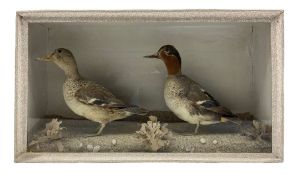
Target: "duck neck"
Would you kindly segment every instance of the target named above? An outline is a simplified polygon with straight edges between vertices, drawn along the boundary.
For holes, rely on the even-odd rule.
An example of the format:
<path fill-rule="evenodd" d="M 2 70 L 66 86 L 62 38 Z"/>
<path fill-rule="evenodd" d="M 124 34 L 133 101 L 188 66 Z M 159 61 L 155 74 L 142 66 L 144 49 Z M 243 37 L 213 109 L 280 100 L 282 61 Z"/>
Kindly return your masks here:
<path fill-rule="evenodd" d="M 181 73 L 181 63 L 173 57 L 169 57 L 166 59 L 164 59 L 164 62 L 166 66 L 167 70 L 168 76 L 176 75 L 180 75 Z"/>
<path fill-rule="evenodd" d="M 81 77 L 79 73 L 78 69 L 75 65 L 75 67 L 71 67 L 71 68 L 64 69 L 65 74 L 67 79 L 72 79 L 76 80 L 81 79 Z"/>

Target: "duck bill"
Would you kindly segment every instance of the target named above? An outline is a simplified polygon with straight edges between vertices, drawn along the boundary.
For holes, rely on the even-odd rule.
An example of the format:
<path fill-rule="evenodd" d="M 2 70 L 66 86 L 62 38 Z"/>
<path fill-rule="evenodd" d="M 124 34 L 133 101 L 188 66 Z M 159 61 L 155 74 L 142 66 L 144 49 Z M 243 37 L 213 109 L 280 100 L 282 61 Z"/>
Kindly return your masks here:
<path fill-rule="evenodd" d="M 158 54 L 154 53 L 156 54 L 148 55 L 144 56 L 144 58 L 155 58 L 159 59 L 159 58 Z"/>
<path fill-rule="evenodd" d="M 52 59 L 52 55 L 54 54 L 51 54 L 41 57 L 36 58 L 35 60 L 40 61 L 51 61 Z"/>

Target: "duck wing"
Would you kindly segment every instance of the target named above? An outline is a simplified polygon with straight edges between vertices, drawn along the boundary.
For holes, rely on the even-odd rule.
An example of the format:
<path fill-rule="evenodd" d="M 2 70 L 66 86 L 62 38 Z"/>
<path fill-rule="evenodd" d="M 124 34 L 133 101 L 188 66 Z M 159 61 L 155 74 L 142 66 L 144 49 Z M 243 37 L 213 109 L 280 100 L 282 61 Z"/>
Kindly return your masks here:
<path fill-rule="evenodd" d="M 221 106 L 219 102 L 209 93 L 204 89 L 201 86 L 201 85 L 188 78 L 188 85 L 189 83 L 187 94 L 186 93 L 187 99 L 189 99 L 191 101 L 193 106 L 200 111 L 215 113 L 219 115 L 224 116 L 233 117 L 234 115 L 229 109 L 223 106 Z"/>
<path fill-rule="evenodd" d="M 125 111 L 129 112 L 133 114 L 143 115 L 147 114 L 148 111 L 144 109 L 138 107 L 138 106 L 130 104 L 127 104 L 122 101 L 118 99 L 107 89 L 102 86 L 99 85 L 94 83 L 89 83 L 89 85 L 85 85 L 87 86 L 81 88 L 75 93 L 75 97 L 81 102 L 90 105 L 94 105 L 105 108 L 112 109 L 121 109 Z"/>
<path fill-rule="evenodd" d="M 76 90 L 75 97 L 81 102 L 90 105 L 96 105 L 101 107 L 110 108 L 123 108 L 126 106 L 122 101 L 118 99 L 107 89 L 97 84 L 90 83 L 84 87 L 80 88 L 77 92 Z"/>

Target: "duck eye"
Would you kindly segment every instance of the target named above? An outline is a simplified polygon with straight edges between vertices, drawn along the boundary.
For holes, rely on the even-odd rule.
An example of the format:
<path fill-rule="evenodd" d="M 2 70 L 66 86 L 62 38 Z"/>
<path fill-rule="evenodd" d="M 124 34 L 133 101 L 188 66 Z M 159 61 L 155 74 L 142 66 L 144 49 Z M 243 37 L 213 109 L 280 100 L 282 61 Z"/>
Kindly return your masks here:
<path fill-rule="evenodd" d="M 58 48 L 58 53 L 61 53 L 63 51 L 59 49 Z"/>

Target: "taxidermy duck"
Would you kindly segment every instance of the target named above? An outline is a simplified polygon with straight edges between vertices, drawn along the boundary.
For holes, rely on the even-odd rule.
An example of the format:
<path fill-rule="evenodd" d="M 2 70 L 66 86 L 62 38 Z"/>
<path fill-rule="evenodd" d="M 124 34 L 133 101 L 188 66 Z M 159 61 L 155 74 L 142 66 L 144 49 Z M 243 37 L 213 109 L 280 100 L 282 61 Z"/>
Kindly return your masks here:
<path fill-rule="evenodd" d="M 87 80 L 81 77 L 79 73 L 75 59 L 72 53 L 68 50 L 63 48 L 58 48 L 48 55 L 43 57 L 37 58 L 37 60 L 51 62 L 55 63 L 57 66 L 63 70 L 66 76 L 66 79 L 63 86 L 63 93 L 65 101 L 68 107 L 76 114 L 92 121 L 97 122 L 101 124 L 101 126 L 97 133 L 92 136 L 100 135 L 107 123 L 117 120 L 125 118 L 134 114 L 139 115 L 146 115 L 147 111 L 134 105 L 127 104 L 120 100 L 107 89 L 100 85 L 92 81 Z"/>
<path fill-rule="evenodd" d="M 199 125 L 205 125 L 218 123 L 224 121 L 233 121 L 239 123 L 232 118 L 237 117 L 228 109 L 220 105 L 219 102 L 197 83 L 181 73 L 181 65 L 182 61 L 179 53 L 175 47 L 171 45 L 163 45 L 158 51 L 158 52 L 152 55 L 145 56 L 143 57 L 150 58 L 154 58 L 162 60 L 166 66 L 168 75 L 165 83 L 164 90 L 164 96 L 166 104 L 171 111 L 181 119 L 191 124 L 195 124 L 196 126 L 194 134 L 197 134 Z"/>

